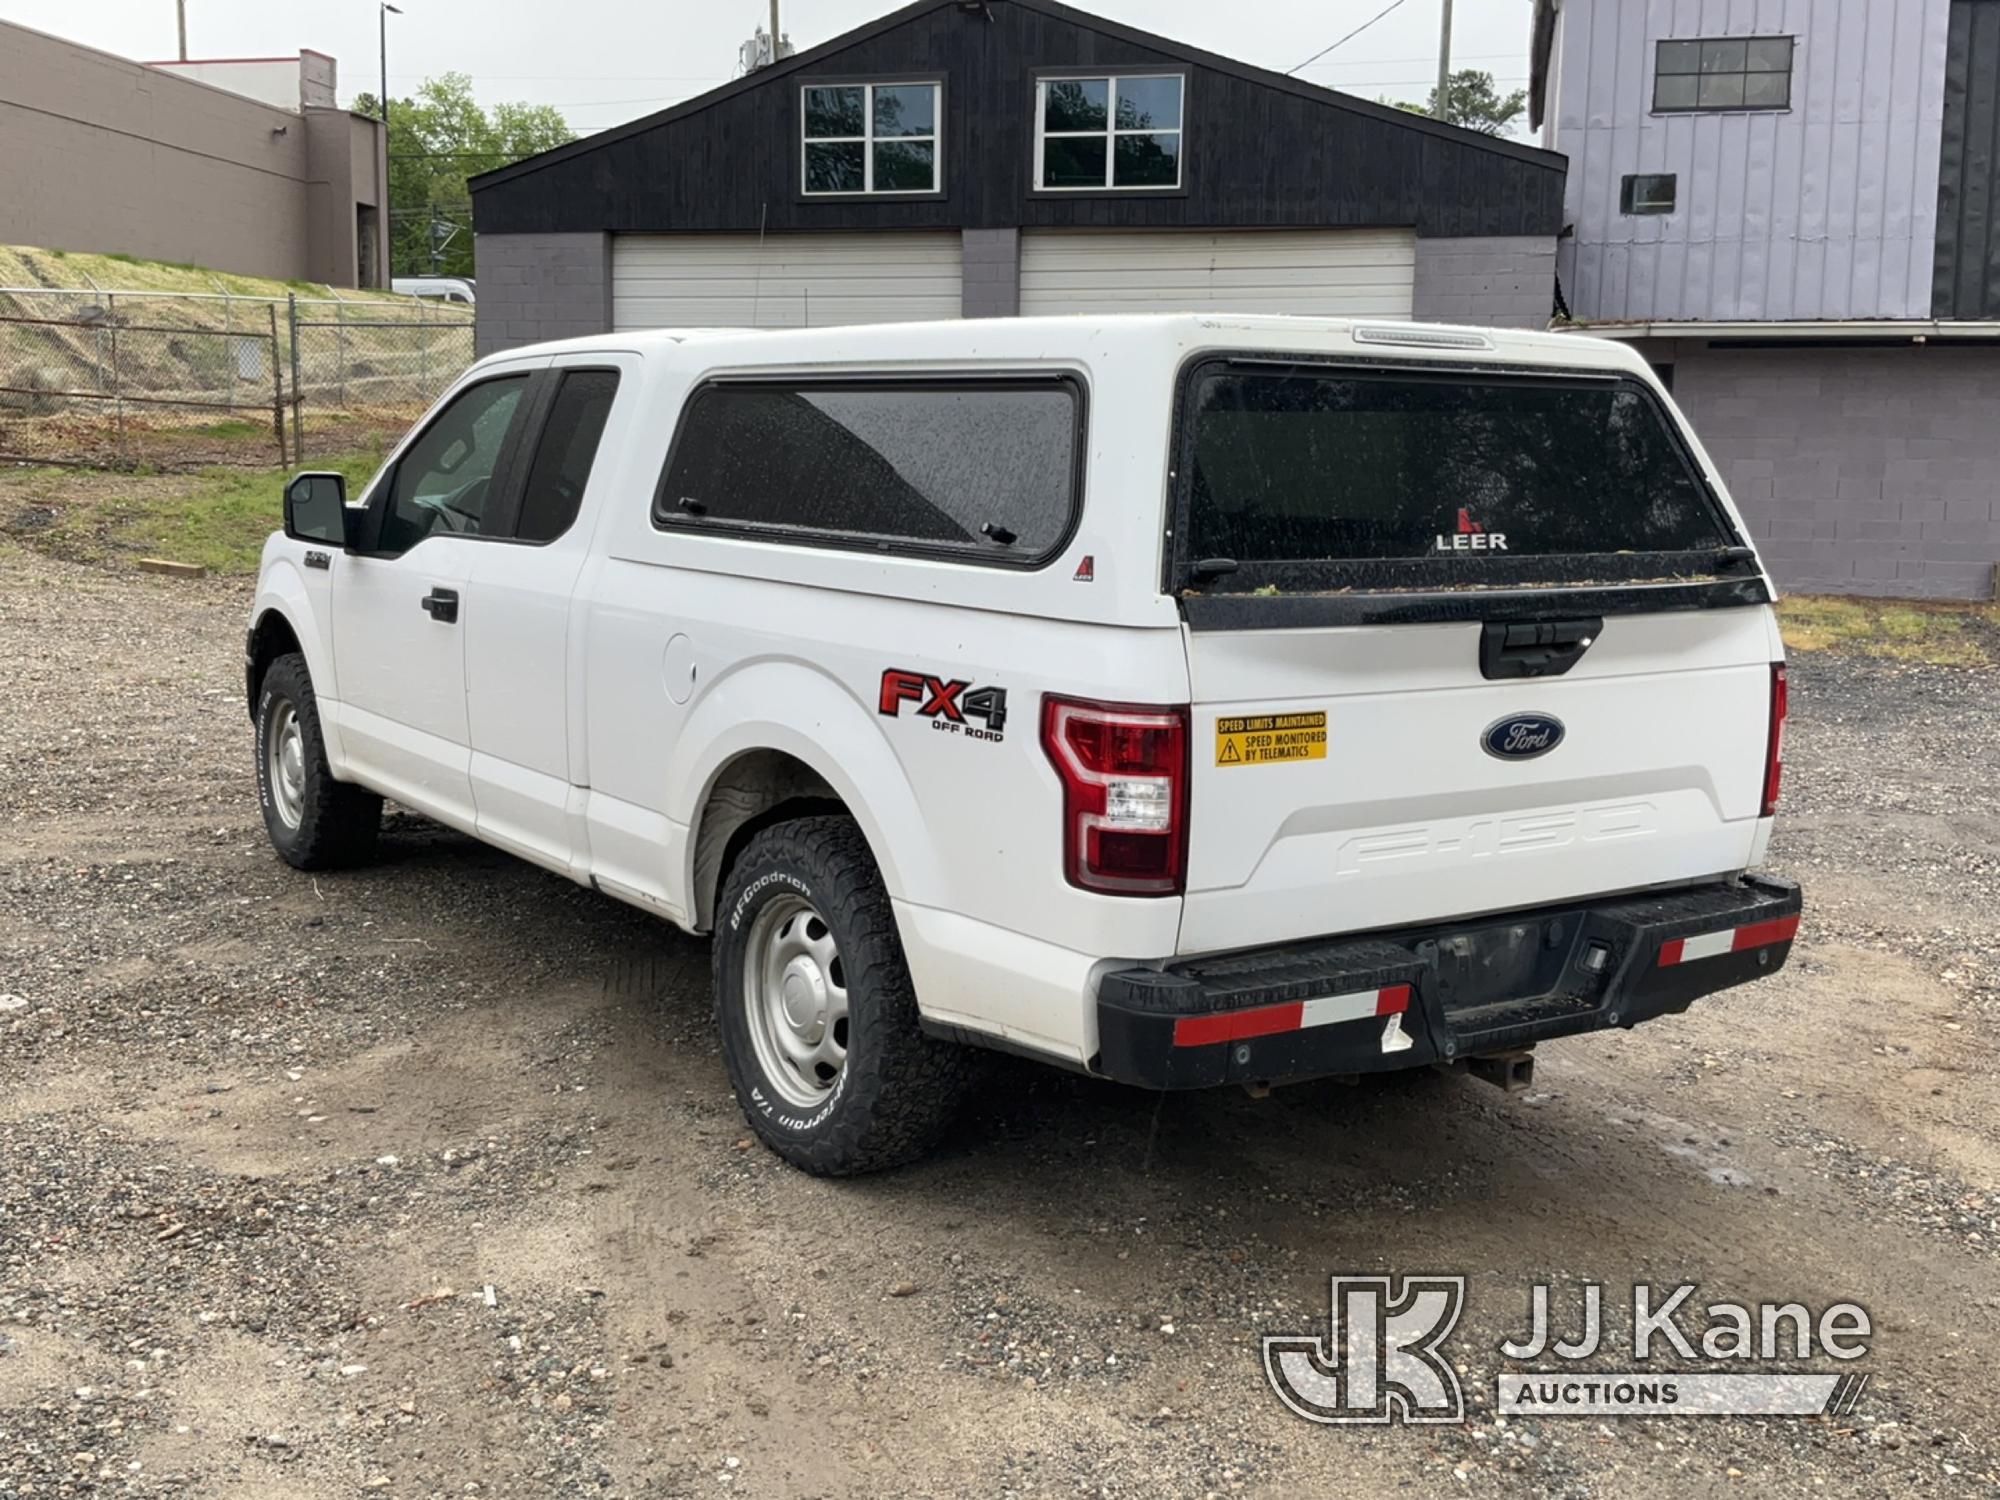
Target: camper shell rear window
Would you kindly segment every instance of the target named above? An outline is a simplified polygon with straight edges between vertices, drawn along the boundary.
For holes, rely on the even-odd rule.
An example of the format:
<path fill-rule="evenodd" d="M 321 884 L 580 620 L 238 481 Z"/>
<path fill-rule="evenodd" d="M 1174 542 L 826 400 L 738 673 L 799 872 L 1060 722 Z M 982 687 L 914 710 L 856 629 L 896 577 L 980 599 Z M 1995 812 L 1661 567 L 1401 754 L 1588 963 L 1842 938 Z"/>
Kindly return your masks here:
<path fill-rule="evenodd" d="M 1173 544 L 1169 549 L 1168 591 L 1209 595 L 1577 587 L 1741 578 L 1755 566 L 1656 392 L 1631 376 L 1419 364 L 1294 361 L 1265 357 L 1209 358 L 1190 366 L 1181 383 Z"/>

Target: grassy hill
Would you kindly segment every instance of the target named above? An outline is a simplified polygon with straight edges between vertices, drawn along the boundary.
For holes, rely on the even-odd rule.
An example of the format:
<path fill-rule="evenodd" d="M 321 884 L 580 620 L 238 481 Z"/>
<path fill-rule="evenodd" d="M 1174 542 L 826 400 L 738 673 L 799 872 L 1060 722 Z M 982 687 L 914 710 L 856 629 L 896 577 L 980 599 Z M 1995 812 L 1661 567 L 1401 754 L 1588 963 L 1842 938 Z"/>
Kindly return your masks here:
<path fill-rule="evenodd" d="M 143 260 L 132 256 L 0 245 L 0 287 L 105 292 L 201 293 L 282 300 L 289 294 L 357 300 L 389 299 L 414 304 L 418 299 L 397 297 L 392 293 L 333 288 L 319 283 L 248 276 L 186 264 Z"/>
<path fill-rule="evenodd" d="M 119 255 L 0 245 L 0 444 L 0 455 L 43 461 L 185 468 L 212 462 L 272 461 L 260 451 L 276 445 L 270 415 L 282 384 L 287 411 L 296 395 L 304 428 L 325 430 L 335 452 L 368 446 L 368 434 L 393 436 L 473 359 L 471 310 L 384 292 L 255 277 Z"/>

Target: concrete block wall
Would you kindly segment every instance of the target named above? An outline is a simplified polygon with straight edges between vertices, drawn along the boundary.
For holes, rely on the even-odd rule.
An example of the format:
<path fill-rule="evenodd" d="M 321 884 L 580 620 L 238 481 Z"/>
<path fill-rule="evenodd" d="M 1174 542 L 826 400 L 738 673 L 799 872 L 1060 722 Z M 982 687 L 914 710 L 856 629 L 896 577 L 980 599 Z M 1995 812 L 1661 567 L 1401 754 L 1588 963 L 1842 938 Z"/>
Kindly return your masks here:
<path fill-rule="evenodd" d="M 962 231 L 963 266 L 962 315 L 968 318 L 1018 315 L 1020 308 L 1020 261 L 1019 230 L 1015 228 L 969 229 Z"/>
<path fill-rule="evenodd" d="M 545 340 L 601 333 L 612 328 L 611 236 L 606 233 L 478 235 L 475 247 L 477 277 L 475 348 L 480 355 Z"/>
<path fill-rule="evenodd" d="M 1673 365 L 1674 394 L 1721 473 L 1775 579 L 1784 590 L 1883 597 L 1992 598 L 2000 540 L 2000 350 L 1938 343 L 1832 348 L 1803 343 L 1776 349 L 1709 348 L 1704 342 L 1685 340 L 1648 349 L 1648 358 Z"/>
<path fill-rule="evenodd" d="M 1416 239 L 1413 312 L 1417 320 L 1540 329 L 1548 325 L 1554 306 L 1556 244 L 1553 236 L 1485 236 Z"/>

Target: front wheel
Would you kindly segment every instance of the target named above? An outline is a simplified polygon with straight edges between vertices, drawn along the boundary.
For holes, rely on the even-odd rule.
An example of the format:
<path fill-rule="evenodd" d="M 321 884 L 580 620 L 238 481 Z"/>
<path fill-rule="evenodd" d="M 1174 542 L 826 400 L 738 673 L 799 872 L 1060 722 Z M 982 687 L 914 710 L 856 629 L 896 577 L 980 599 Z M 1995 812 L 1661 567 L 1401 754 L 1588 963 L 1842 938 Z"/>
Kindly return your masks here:
<path fill-rule="evenodd" d="M 718 906 L 714 952 L 715 996 L 724 1057 L 739 1101 L 759 1138 L 787 1161 L 817 1175 L 849 1175 L 901 1165 L 921 1155 L 936 1140 L 966 1088 L 975 1060 L 965 1047 L 924 1037 L 887 894 L 860 830 L 846 817 L 809 817 L 777 825 L 753 837 L 730 872 Z"/>
<path fill-rule="evenodd" d="M 270 842 L 283 859 L 300 869 L 323 869 L 358 863 L 373 855 L 379 833 L 382 799 L 376 794 L 334 778 L 325 751 L 315 697 L 304 656 L 293 652 L 277 658 L 266 671 L 259 689 L 255 722 L 259 797 Z"/>

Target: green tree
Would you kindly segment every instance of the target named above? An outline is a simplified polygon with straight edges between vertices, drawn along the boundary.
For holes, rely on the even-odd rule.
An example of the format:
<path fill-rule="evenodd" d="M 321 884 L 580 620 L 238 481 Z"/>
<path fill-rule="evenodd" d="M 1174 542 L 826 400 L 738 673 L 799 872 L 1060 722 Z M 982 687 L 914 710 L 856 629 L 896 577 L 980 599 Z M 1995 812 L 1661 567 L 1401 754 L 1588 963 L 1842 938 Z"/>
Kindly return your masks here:
<path fill-rule="evenodd" d="M 1504 96 L 1498 93 L 1491 73 L 1485 70 L 1468 69 L 1453 72 L 1448 79 L 1447 108 L 1442 116 L 1447 122 L 1490 135 L 1502 135 L 1526 107 L 1526 92 L 1518 89 Z M 1401 101 L 1384 101 L 1410 112 L 1438 117 L 1437 90 L 1433 88 L 1422 105 Z"/>
<path fill-rule="evenodd" d="M 453 71 L 425 82 L 414 98 L 390 100 L 390 176 L 392 269 L 395 274 L 475 275 L 474 251 L 468 178 L 575 139 L 577 134 L 553 106 L 500 102 L 487 111 L 474 100 L 470 76 Z M 353 101 L 352 109 L 367 116 L 378 113 L 376 96 L 364 92 Z"/>

